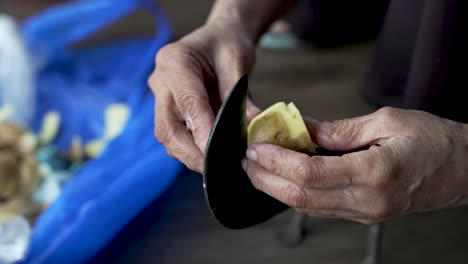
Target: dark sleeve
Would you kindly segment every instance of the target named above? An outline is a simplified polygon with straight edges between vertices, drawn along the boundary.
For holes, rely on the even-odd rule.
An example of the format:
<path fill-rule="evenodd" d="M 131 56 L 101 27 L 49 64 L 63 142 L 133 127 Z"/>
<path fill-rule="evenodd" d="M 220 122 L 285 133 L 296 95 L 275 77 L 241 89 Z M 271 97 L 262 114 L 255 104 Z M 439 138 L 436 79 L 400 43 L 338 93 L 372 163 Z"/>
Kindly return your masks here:
<path fill-rule="evenodd" d="M 377 47 L 375 56 L 364 92 L 368 99 L 377 106 L 383 106 L 387 105 L 427 111 L 443 117 L 462 122 L 468 122 L 468 113 L 464 96 L 468 84 L 465 75 L 468 59 L 467 55 L 468 41 L 468 0 L 393 0 L 390 7 Z"/>
<path fill-rule="evenodd" d="M 405 95 L 405 107 L 425 110 L 443 117 L 462 122 L 468 122 L 467 96 L 468 82 L 468 55 L 468 0 L 428 0 L 422 20 L 422 25 L 417 38 L 417 48 L 414 54 L 407 91 Z"/>

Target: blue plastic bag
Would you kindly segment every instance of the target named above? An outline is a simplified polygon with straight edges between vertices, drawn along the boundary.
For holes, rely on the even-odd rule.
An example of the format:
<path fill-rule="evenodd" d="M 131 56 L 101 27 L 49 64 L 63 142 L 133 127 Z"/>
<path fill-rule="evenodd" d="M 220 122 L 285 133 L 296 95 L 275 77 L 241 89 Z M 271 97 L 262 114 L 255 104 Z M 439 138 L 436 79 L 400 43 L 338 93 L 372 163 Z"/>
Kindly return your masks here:
<path fill-rule="evenodd" d="M 62 148 L 67 148 L 74 134 L 80 135 L 84 140 L 100 138 L 103 132 L 103 116 L 104 110 L 111 102 L 120 102 L 129 103 L 133 111 L 139 104 L 144 93 L 148 90 L 146 85 L 143 85 L 152 66 L 155 52 L 170 39 L 170 30 L 165 16 L 154 4 L 154 0 L 81 0 L 55 7 L 27 21 L 23 27 L 24 36 L 39 72 L 38 87 L 38 98 L 39 104 L 37 108 L 35 122 L 32 126 L 38 129 L 44 113 L 51 109 L 65 113 L 64 123 L 57 142 Z M 142 7 L 152 12 L 155 16 L 158 32 L 153 39 L 137 39 L 113 43 L 102 46 L 93 47 L 82 50 L 71 50 L 72 44 L 87 37 L 108 24 Z"/>
<path fill-rule="evenodd" d="M 40 70 L 37 84 L 38 102 L 34 127 L 38 127 L 44 113 L 50 110 L 59 111 L 63 120 L 56 142 L 61 148 L 68 148 L 74 135 L 81 135 L 85 141 L 102 136 L 104 110 L 110 103 L 121 102 L 129 104 L 131 108 L 131 117 L 122 134 L 110 143 L 102 155 L 88 164 L 74 175 L 55 202 L 40 216 L 34 227 L 30 248 L 24 263 L 83 263 L 89 260 L 108 244 L 118 232 L 148 205 L 156 199 L 172 184 L 182 167 L 179 162 L 167 156 L 165 148 L 153 138 L 153 120 L 154 98 L 148 91 L 146 80 L 153 66 L 153 58 L 157 50 L 170 40 L 170 32 L 166 17 L 154 4 L 154 0 L 81 0 L 58 6 L 32 18 L 24 24 L 23 33 L 31 50 L 36 56 L 36 64 Z M 152 12 L 156 20 L 157 34 L 152 38 L 131 40 L 79 50 L 72 50 L 69 46 L 138 8 L 144 8 Z"/>

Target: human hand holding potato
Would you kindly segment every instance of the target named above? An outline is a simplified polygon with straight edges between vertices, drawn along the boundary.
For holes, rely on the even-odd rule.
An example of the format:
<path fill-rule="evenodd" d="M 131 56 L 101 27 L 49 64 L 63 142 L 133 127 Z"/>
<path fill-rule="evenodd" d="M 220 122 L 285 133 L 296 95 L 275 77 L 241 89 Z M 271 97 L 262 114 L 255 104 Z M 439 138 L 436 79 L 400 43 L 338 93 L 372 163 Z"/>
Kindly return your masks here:
<path fill-rule="evenodd" d="M 301 212 L 318 217 L 343 218 L 367 224 L 378 223 L 400 215 L 419 212 L 439 210 L 468 204 L 468 164 L 465 159 L 468 155 L 468 126 L 423 112 L 388 108 L 383 108 L 367 116 L 332 122 L 308 122 L 309 127 L 318 145 L 327 149 L 339 151 L 351 150 L 365 146 L 372 146 L 367 150 L 348 154 L 341 156 L 311 156 L 274 145 L 266 144 L 254 144 L 249 147 L 243 166 L 254 186 L 264 192 Z"/>

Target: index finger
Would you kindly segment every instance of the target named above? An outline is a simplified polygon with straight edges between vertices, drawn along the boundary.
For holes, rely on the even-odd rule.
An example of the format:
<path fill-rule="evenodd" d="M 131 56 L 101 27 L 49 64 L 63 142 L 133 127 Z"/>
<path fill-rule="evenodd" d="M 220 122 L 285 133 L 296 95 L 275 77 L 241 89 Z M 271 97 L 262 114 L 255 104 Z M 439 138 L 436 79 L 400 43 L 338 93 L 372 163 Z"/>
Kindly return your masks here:
<path fill-rule="evenodd" d="M 369 169 L 368 157 L 369 153 L 364 154 L 365 151 L 345 155 L 340 157 L 336 156 L 310 156 L 274 145 L 262 144 L 256 144 L 249 147 L 247 154 L 248 158 L 255 161 L 270 172 L 285 178 L 304 188 L 323 189 L 333 189 L 344 188 L 351 185 L 357 181 L 359 182 Z"/>
<path fill-rule="evenodd" d="M 192 135 L 190 133 L 178 119 L 176 115 L 172 110 L 172 106 L 174 103 L 172 97 L 169 95 L 160 94 L 156 99 L 155 110 L 155 134 L 159 141 L 166 147 L 168 154 L 176 158 L 186 165 L 189 168 L 200 173 L 203 171 L 203 155 L 193 141 Z"/>
<path fill-rule="evenodd" d="M 168 89 L 172 91 L 174 99 L 177 109 L 184 120 L 188 129 L 191 131 L 195 143 L 199 149 L 204 155 L 207 143 L 215 119 L 214 114 L 209 101 L 209 96 L 202 80 L 197 73 L 185 69 L 183 73 L 177 72 L 173 72 L 169 78 L 171 79 L 171 83 L 163 83 Z"/>

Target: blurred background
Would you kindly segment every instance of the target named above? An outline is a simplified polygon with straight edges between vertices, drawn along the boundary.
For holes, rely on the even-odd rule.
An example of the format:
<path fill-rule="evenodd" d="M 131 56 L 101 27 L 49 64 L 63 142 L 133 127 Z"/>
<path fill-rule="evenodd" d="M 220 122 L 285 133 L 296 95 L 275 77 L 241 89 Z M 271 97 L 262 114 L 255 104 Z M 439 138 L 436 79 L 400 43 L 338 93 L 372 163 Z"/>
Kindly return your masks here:
<path fill-rule="evenodd" d="M 184 169 L 178 175 L 176 181 L 161 197 L 154 201 L 116 235 L 92 261 L 92 263 L 279 263 L 318 263 L 322 264 L 343 263 L 360 263 L 364 260 L 368 227 L 347 221 L 306 218 L 306 236 L 303 242 L 293 247 L 286 247 L 278 238 L 279 231 L 285 227 L 294 212 L 287 211 L 263 224 L 244 230 L 228 230 L 219 225 L 211 216 L 204 198 L 201 176 Z M 303 114 L 322 120 L 332 120 L 367 114 L 377 109 L 363 99 L 362 90 L 371 62 L 378 32 L 359 40 L 322 46 L 311 44 L 305 48 L 283 50 L 266 41 L 257 51 L 257 64 L 250 82 L 254 100 L 263 108 L 279 101 L 294 102 Z M 468 263 L 468 232 L 465 226 L 468 219 L 468 211 L 462 208 L 436 213 L 415 215 L 396 219 L 385 225 L 381 263 Z M 176 40 L 204 23 L 213 1 L 160 0 L 156 1 L 168 17 L 172 31 L 172 40 Z M 143 12 L 135 12 L 78 44 L 79 47 L 140 36 L 150 36 L 155 29 L 151 16 Z M 10 14 L 20 23 L 51 6 L 64 1 L 56 0 L 0 0 L 0 12 Z"/>

